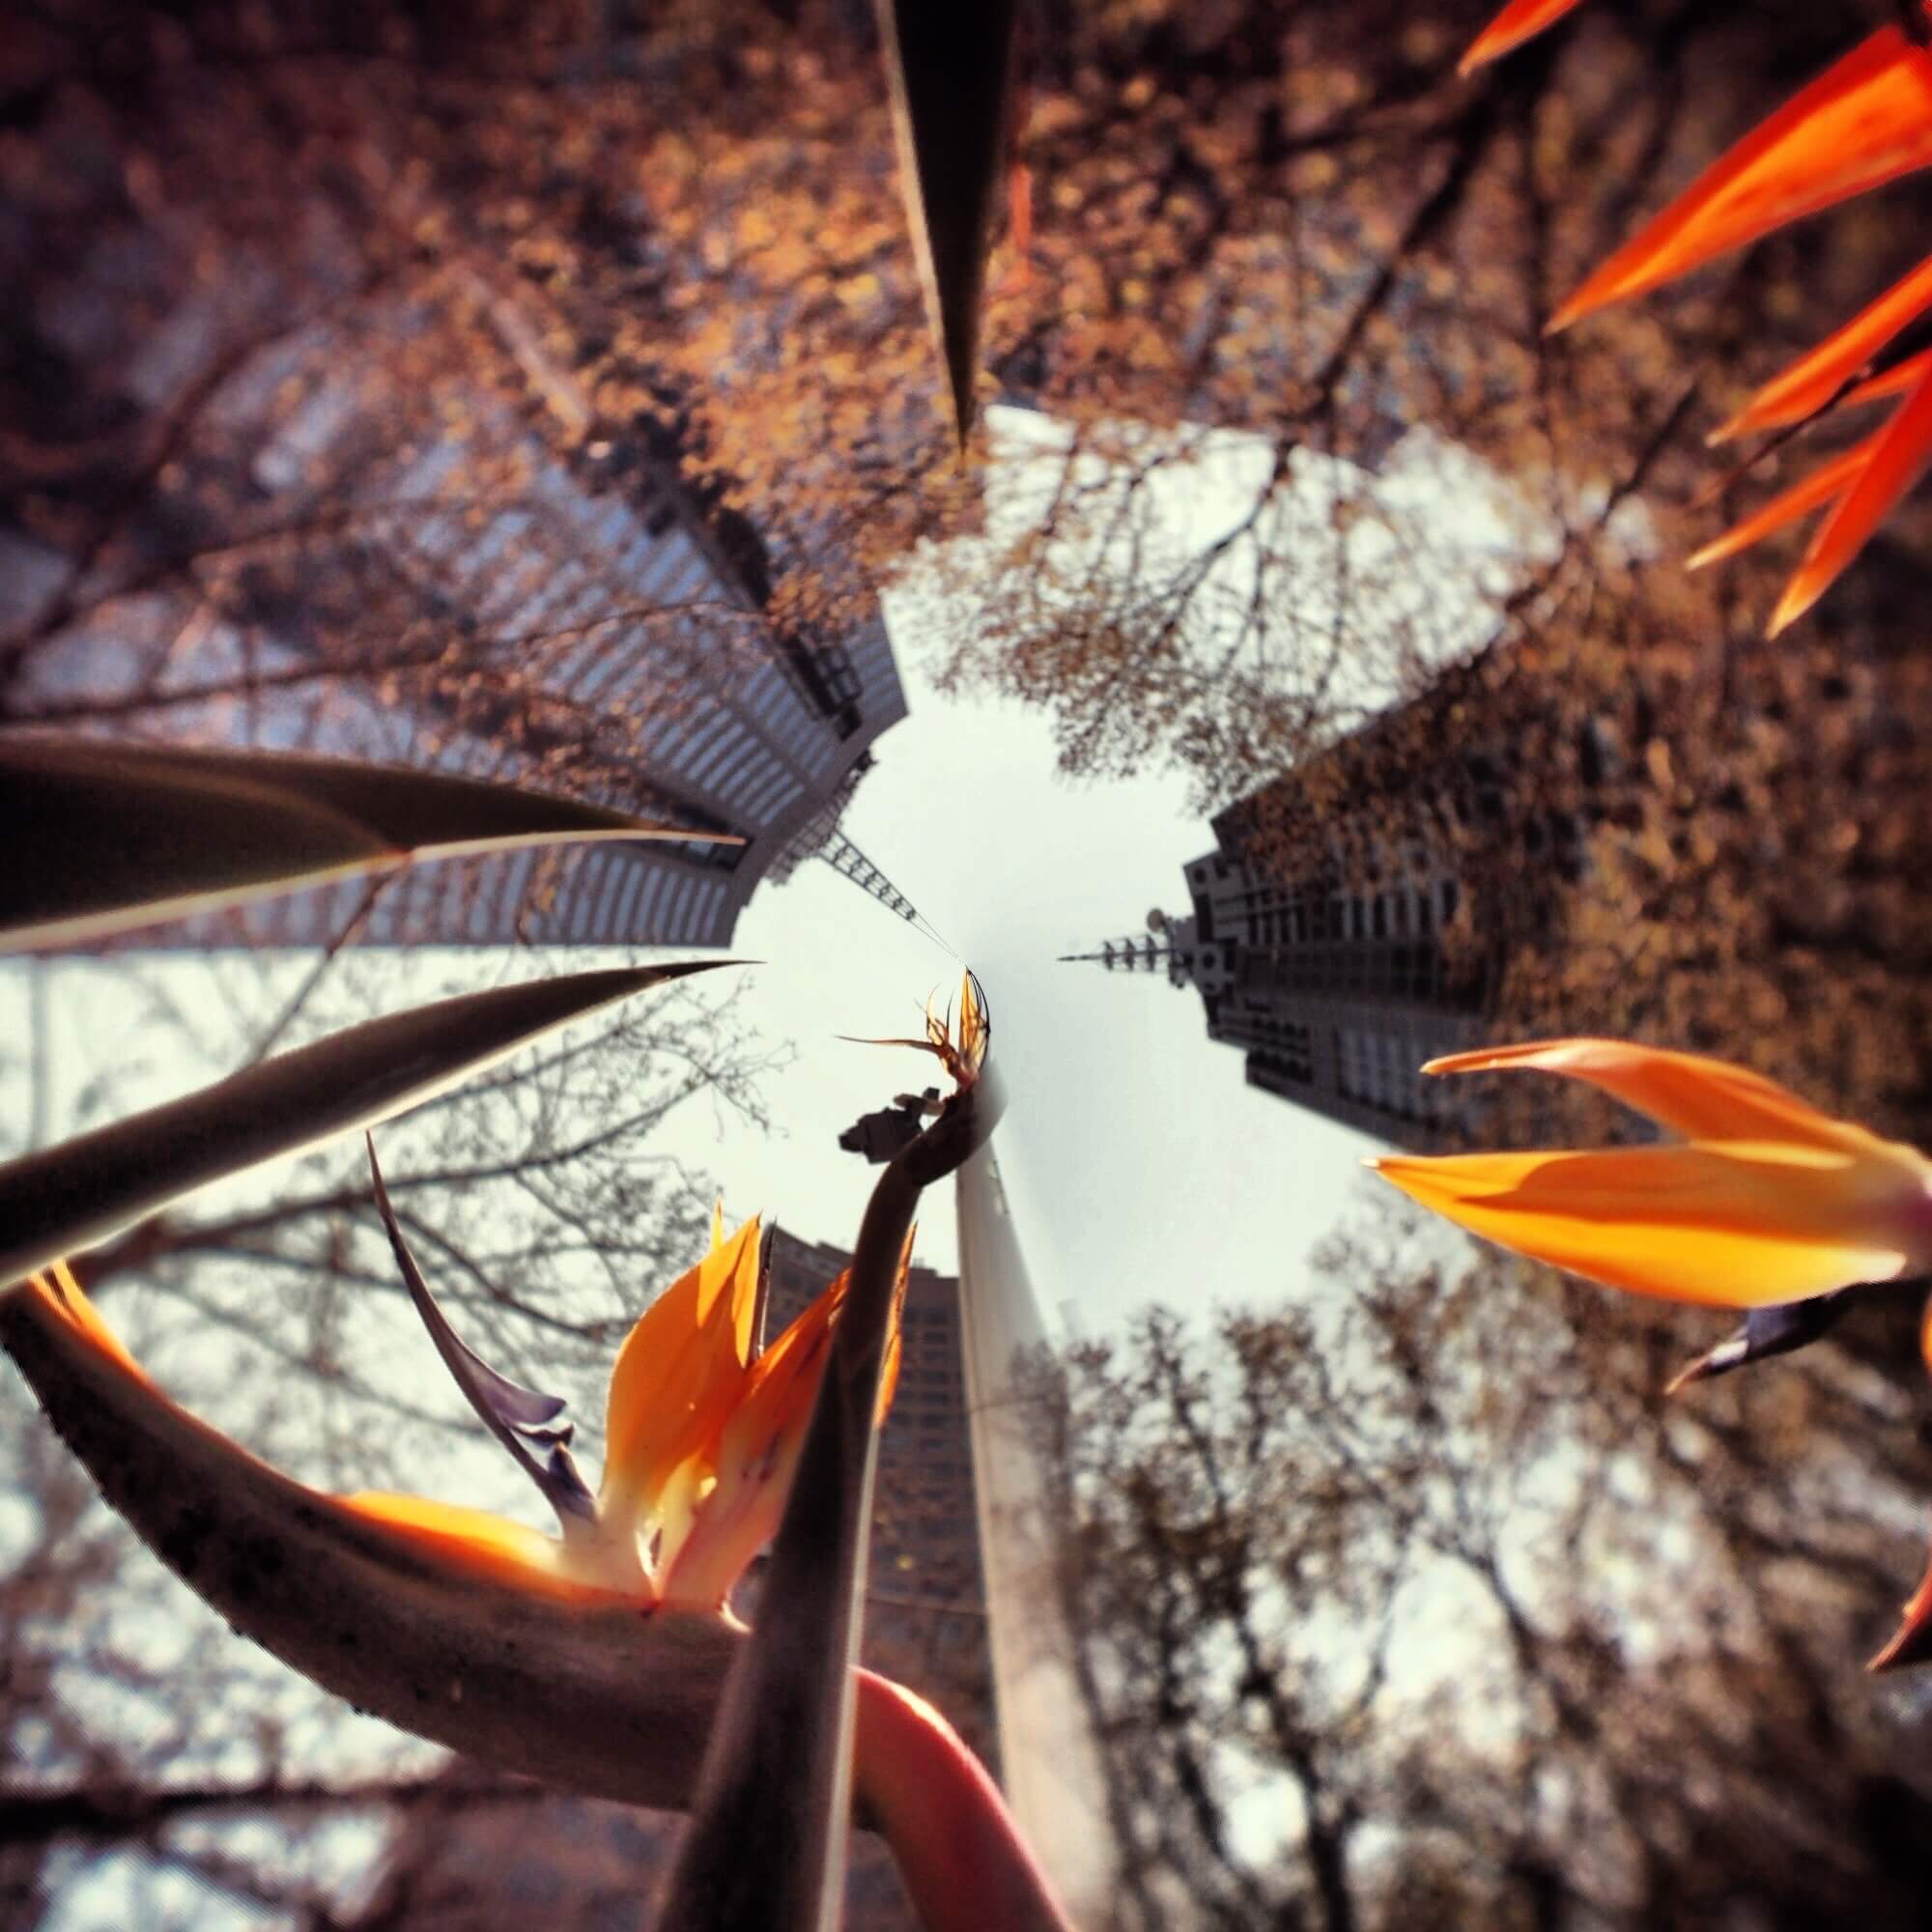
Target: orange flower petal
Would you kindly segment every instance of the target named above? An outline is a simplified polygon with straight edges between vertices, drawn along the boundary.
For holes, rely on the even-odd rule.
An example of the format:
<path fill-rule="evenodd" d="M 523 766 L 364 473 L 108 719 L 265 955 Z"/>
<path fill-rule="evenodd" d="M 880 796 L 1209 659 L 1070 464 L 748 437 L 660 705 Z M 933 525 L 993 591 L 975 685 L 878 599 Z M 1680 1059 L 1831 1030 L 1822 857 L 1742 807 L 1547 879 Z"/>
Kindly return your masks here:
<path fill-rule="evenodd" d="M 1932 162 L 1932 55 L 1913 45 L 1895 26 L 1872 34 L 1739 142 L 1577 289 L 1547 325 L 1554 332 L 1589 312 L 1647 291 L 1772 230 Z"/>
<path fill-rule="evenodd" d="M 1429 1075 L 1528 1067 L 1580 1079 L 1688 1139 L 1713 1141 L 1790 1141 L 1841 1151 L 1863 1152 L 1876 1144 L 1864 1128 L 1826 1116 L 1788 1090 L 1747 1068 L 1709 1057 L 1608 1038 L 1574 1037 L 1472 1050 L 1430 1061 L 1422 1070 Z"/>
<path fill-rule="evenodd" d="M 1915 1593 L 1904 1605 L 1901 1623 L 1887 1644 L 1871 1659 L 1867 1667 L 1875 1672 L 1932 1660 L 1932 1561 Z"/>
<path fill-rule="evenodd" d="M 94 1349 L 123 1372 L 156 1393 L 157 1400 L 166 1400 L 131 1355 L 118 1335 L 99 1313 L 65 1261 L 58 1261 L 45 1273 L 29 1276 L 24 1285 L 28 1292 L 36 1293 Z"/>
<path fill-rule="evenodd" d="M 1578 5 L 1580 0 L 1513 0 L 1487 26 L 1459 61 L 1459 73 L 1466 75 L 1476 68 L 1505 54 L 1551 25 Z"/>
<path fill-rule="evenodd" d="M 1435 1158 L 1388 1156 L 1368 1163 L 1413 1200 L 1478 1235 L 1539 1261 L 1631 1292 L 1713 1305 L 1747 1307 L 1793 1301 L 1856 1283 L 1891 1278 L 1906 1263 L 1902 1249 L 1877 1246 L 1863 1231 L 1874 1215 L 1854 1156 L 1821 1149 L 1778 1143 L 1723 1147 L 1660 1147 L 1594 1151 L 1479 1154 Z"/>
<path fill-rule="evenodd" d="M 672 1551 L 660 1586 L 665 1601 L 712 1607 L 721 1605 L 738 1576 L 776 1531 L 831 1349 L 831 1328 L 845 1293 L 847 1275 L 840 1273 L 761 1355 L 749 1374 L 743 1398 L 725 1421 L 712 1462 L 716 1482 L 696 1505 L 698 1515 L 681 1548 Z"/>
<path fill-rule="evenodd" d="M 739 1393 L 748 1363 L 759 1268 L 758 1221 L 754 1216 L 659 1296 L 632 1328 L 613 1365 L 607 1406 L 607 1458 L 601 1489 L 602 1506 L 614 1514 L 624 1498 L 640 1505 L 655 1497 L 676 1467 L 715 1435 Z"/>
<path fill-rule="evenodd" d="M 1914 318 L 1932 304 L 1932 254 L 1850 321 L 1755 392 L 1745 409 L 1706 439 L 1713 445 L 1744 434 L 1802 421 L 1821 408 Z"/>
<path fill-rule="evenodd" d="M 635 1592 L 621 1592 L 582 1580 L 570 1574 L 566 1546 L 527 1526 L 482 1511 L 412 1496 L 384 1492 L 360 1492 L 337 1498 L 324 1498 L 327 1505 L 368 1522 L 378 1524 L 404 1543 L 419 1549 L 428 1560 L 452 1564 L 489 1580 L 565 1602 L 635 1601 Z"/>
<path fill-rule="evenodd" d="M 1852 410 L 1877 400 L 1902 393 L 1914 387 L 1921 377 L 1932 370 L 1932 349 L 1925 349 L 1849 389 L 1836 407 L 1837 411 Z"/>
<path fill-rule="evenodd" d="M 1685 567 L 1695 570 L 1731 556 L 1849 490 L 1877 449 L 1882 431 L 1846 449 L 1690 555 Z"/>
<path fill-rule="evenodd" d="M 748 1375 L 744 1398 L 725 1422 L 712 1463 L 716 1482 L 695 1501 L 695 1519 L 681 1548 L 673 1549 L 661 1583 L 663 1600 L 689 1606 L 717 1607 L 761 1547 L 777 1532 L 822 1378 L 832 1353 L 832 1332 L 844 1299 L 848 1278 L 842 1271 L 760 1356 Z M 884 1354 L 876 1415 L 883 1422 L 895 1389 L 901 1351 L 901 1312 L 907 1280 L 910 1239 L 899 1268 L 894 1311 Z"/>
<path fill-rule="evenodd" d="M 1815 535 L 1804 559 L 1791 581 L 1771 618 L 1767 635 L 1775 638 L 1813 605 L 1855 557 L 1897 500 L 1913 488 L 1932 459 L 1932 373 L 1922 376 L 1878 437 L 1876 447 Z"/>

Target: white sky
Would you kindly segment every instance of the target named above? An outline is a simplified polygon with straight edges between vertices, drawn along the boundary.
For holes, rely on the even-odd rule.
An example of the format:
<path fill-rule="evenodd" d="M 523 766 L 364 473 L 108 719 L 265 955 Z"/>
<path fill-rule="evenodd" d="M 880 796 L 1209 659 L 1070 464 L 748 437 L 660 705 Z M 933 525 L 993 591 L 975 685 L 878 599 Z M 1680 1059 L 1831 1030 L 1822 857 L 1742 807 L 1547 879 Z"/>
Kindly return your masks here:
<path fill-rule="evenodd" d="M 1112 1329 L 1151 1300 L 1200 1310 L 1234 1301 L 1277 1299 L 1299 1276 L 1302 1254 L 1334 1219 L 1373 1142 L 1244 1085 L 1240 1053 L 1208 1041 L 1201 999 L 1156 977 L 1056 960 L 1138 927 L 1152 904 L 1184 910 L 1180 867 L 1214 843 L 1177 776 L 1077 785 L 1059 776 L 1048 719 L 1021 704 L 949 700 L 933 691 L 913 640 L 894 635 L 912 715 L 882 737 L 844 827 L 981 977 L 1010 1105 L 994 1143 L 1037 1294 L 1050 1323 L 1066 1308 L 1085 1333 Z M 897 1093 L 945 1082 L 935 1062 L 915 1053 L 842 1043 L 836 1035 L 916 1034 L 926 994 L 953 995 L 960 967 L 947 952 L 816 862 L 783 887 L 760 889 L 740 923 L 734 952 L 769 962 L 755 970 L 753 1013 L 762 1031 L 797 1042 L 797 1064 L 766 1084 L 781 1139 L 729 1122 L 714 1143 L 688 1151 L 720 1178 L 731 1215 L 761 1208 L 802 1236 L 850 1245 L 875 1171 L 837 1147 L 838 1132 Z M 928 1195 L 919 1244 L 921 1259 L 944 1268 L 956 1264 L 951 1190 Z"/>
<path fill-rule="evenodd" d="M 843 828 L 982 979 L 1010 1105 L 995 1147 L 1044 1318 L 1095 1335 L 1155 1300 L 1196 1314 L 1235 1302 L 1277 1303 L 1300 1285 L 1307 1249 L 1342 1214 L 1373 1141 L 1245 1085 L 1240 1052 L 1208 1041 L 1201 999 L 1156 976 L 1057 961 L 1140 928 L 1151 906 L 1185 913 L 1180 867 L 1215 843 L 1178 773 L 1157 770 L 1125 781 L 1073 783 L 1059 772 L 1048 715 L 1013 700 L 946 698 L 934 689 L 915 598 L 889 593 L 883 604 L 912 715 L 883 735 Z M 766 1089 L 782 1140 L 727 1122 L 713 1147 L 689 1150 L 719 1176 L 730 1213 L 761 1209 L 805 1237 L 851 1243 L 873 1172 L 835 1141 L 858 1116 L 940 1076 L 926 1057 L 841 1043 L 835 1036 L 916 1034 L 925 995 L 952 996 L 959 963 L 820 864 L 808 865 L 783 887 L 760 889 L 740 921 L 734 952 L 759 960 L 753 1011 L 762 1029 L 797 1044 L 799 1062 Z M 1376 486 L 1378 495 L 1430 521 L 1436 569 L 1409 592 L 1435 653 L 1466 648 L 1490 621 L 1476 582 L 1497 589 L 1524 539 L 1492 479 L 1461 454 L 1427 440 L 1405 447 Z M 1267 483 L 1273 452 L 1255 437 L 1192 431 L 1141 443 L 1192 449 L 1194 461 L 1155 475 L 1144 497 L 1155 520 L 1137 560 L 1200 552 L 1247 512 Z M 1002 409 L 992 418 L 996 456 L 987 472 L 989 532 L 1000 538 L 1035 526 L 1060 470 L 1066 431 L 1041 415 Z M 956 1264 L 951 1190 L 934 1190 L 921 1228 L 920 1258 L 947 1269 Z M 1319 464 L 1301 481 L 1302 509 L 1320 526 L 1346 481 Z M 1090 488 L 1106 480 L 1105 465 L 1087 458 L 1079 472 Z M 1365 670 L 1364 702 L 1390 696 Z"/>

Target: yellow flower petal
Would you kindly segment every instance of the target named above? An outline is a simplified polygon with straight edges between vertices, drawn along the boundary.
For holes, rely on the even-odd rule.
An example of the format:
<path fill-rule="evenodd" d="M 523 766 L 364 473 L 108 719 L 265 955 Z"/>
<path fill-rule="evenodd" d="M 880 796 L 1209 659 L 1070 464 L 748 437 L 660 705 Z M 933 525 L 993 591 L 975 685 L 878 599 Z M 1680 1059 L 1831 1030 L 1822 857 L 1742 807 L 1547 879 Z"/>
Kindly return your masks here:
<path fill-rule="evenodd" d="M 1721 1306 L 1745 1307 L 1791 1301 L 1856 1283 L 1892 1278 L 1907 1264 L 1903 1248 L 1887 1246 L 1867 1233 L 1875 1218 L 1870 1177 L 1854 1157 L 1820 1148 L 1763 1143 L 1588 1151 L 1477 1154 L 1436 1158 L 1387 1156 L 1368 1163 L 1410 1198 L 1481 1236 L 1566 1270 L 1639 1293 Z"/>
<path fill-rule="evenodd" d="M 738 1576 L 777 1528 L 831 1347 L 831 1326 L 845 1293 L 846 1276 L 841 1272 L 761 1355 L 749 1375 L 743 1396 L 724 1425 L 712 1463 L 715 1481 L 679 1549 L 667 1549 L 660 1589 L 665 1601 L 712 1607 L 721 1605 Z M 687 1484 L 695 1472 L 682 1472 Z"/>
<path fill-rule="evenodd" d="M 778 1527 L 832 1347 L 832 1334 L 845 1296 L 848 1276 L 842 1271 L 760 1356 L 748 1375 L 742 1400 L 724 1423 L 711 1466 L 715 1481 L 695 1507 L 690 1528 L 679 1548 L 667 1550 L 660 1589 L 665 1602 L 710 1609 L 722 1604 L 734 1581 Z M 894 1397 L 900 1359 L 900 1316 L 907 1280 L 909 1253 L 901 1258 L 895 1308 L 882 1365 L 877 1415 L 882 1421 Z M 687 1496 L 696 1470 L 688 1467 L 679 1474 Z"/>
<path fill-rule="evenodd" d="M 613 1365 L 607 1406 L 607 1454 L 599 1506 L 616 1516 L 626 1504 L 642 1507 L 657 1495 L 675 1468 L 716 1434 L 738 1396 L 748 1363 L 759 1271 L 759 1224 L 754 1216 L 659 1296 L 633 1327 Z"/>

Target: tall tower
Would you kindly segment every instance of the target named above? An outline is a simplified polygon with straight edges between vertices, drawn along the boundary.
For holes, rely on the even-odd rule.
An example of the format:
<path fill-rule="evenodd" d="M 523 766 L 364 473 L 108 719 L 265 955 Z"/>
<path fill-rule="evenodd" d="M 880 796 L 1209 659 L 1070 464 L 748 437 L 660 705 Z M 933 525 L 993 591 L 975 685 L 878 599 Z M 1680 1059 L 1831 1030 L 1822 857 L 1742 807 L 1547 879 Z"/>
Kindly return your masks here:
<path fill-rule="evenodd" d="M 440 862 L 191 920 L 144 945 L 318 944 L 348 933 L 368 942 L 725 945 L 755 886 L 819 855 L 903 918 L 912 910 L 838 829 L 879 736 L 907 713 L 894 654 L 876 607 L 853 622 L 806 629 L 780 613 L 781 563 L 723 487 L 687 478 L 673 422 L 604 420 L 549 344 L 562 334 L 528 285 L 497 289 L 480 270 L 465 270 L 436 296 L 374 295 L 244 364 L 219 386 L 220 416 L 246 456 L 209 460 L 210 497 L 240 528 L 300 531 L 299 539 L 235 546 L 252 559 L 208 600 L 191 583 L 152 597 L 137 627 L 118 611 L 35 662 L 40 695 L 56 700 L 80 688 L 215 694 L 135 711 L 133 728 L 199 741 L 313 750 L 562 789 L 670 826 L 736 840 L 614 842 Z M 170 370 L 191 371 L 219 339 L 218 291 L 189 289 L 164 320 Z M 440 341 L 438 406 L 461 418 L 461 435 L 423 421 L 411 372 Z M 14 695 L 19 716 L 33 718 L 32 686 Z M 217 548 L 229 527 L 214 523 L 201 540 Z"/>
<path fill-rule="evenodd" d="M 1219 844 L 1183 867 L 1187 914 L 1150 913 L 1146 931 L 1064 959 L 1100 964 L 1107 972 L 1165 973 L 1171 986 L 1192 988 L 1202 999 L 1208 1038 L 1242 1049 L 1246 1084 L 1396 1145 L 1430 1149 L 1457 1137 L 1465 1101 L 1418 1074 L 1426 1060 L 1477 1043 L 1482 1035 L 1480 991 L 1452 971 L 1441 938 L 1463 905 L 1463 888 L 1452 864 L 1417 845 L 1375 882 L 1353 881 L 1325 868 L 1284 881 L 1243 849 L 1237 807 L 1213 821 Z"/>
<path fill-rule="evenodd" d="M 1110 1923 L 1117 1864 L 1101 1760 L 1078 1683 L 1074 1645 L 1056 1569 L 1065 1554 L 1054 1543 L 1045 1447 L 1037 1438 L 1037 1407 L 1025 1397 L 1026 1357 L 1044 1344 L 1044 1330 L 990 1143 L 960 1169 L 955 1181 L 965 1371 L 995 1699 L 1002 1747 L 1002 1783 L 1016 1818 L 1077 1923 L 1097 1926 Z"/>

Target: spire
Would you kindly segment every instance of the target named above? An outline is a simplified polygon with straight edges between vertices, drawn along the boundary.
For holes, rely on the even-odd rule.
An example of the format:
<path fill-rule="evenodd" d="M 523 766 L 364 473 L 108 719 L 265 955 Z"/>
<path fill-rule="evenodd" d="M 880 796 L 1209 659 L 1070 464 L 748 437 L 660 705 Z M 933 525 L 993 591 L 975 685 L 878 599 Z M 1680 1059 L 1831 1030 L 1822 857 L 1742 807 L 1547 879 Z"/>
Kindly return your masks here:
<path fill-rule="evenodd" d="M 1172 942 L 1164 934 L 1150 932 L 1103 942 L 1098 951 L 1059 956 L 1059 963 L 1091 962 L 1100 963 L 1109 971 L 1118 970 L 1156 972 L 1166 965 L 1174 955 Z"/>
<path fill-rule="evenodd" d="M 865 855 L 842 831 L 834 826 L 824 837 L 813 855 L 823 860 L 837 871 L 908 923 L 917 925 L 942 946 L 947 946 L 935 928 L 919 914 L 910 901 L 892 883 L 885 873 Z"/>

